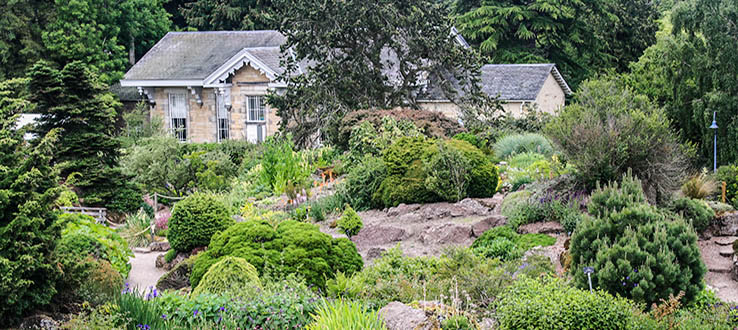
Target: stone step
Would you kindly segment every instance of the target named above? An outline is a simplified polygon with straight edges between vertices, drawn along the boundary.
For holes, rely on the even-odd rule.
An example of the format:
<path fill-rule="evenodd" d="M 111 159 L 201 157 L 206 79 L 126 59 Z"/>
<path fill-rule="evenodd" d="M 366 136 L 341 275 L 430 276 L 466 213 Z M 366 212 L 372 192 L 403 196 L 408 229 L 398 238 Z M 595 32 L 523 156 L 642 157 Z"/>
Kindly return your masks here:
<path fill-rule="evenodd" d="M 149 248 L 135 247 L 132 249 L 134 253 L 149 253 L 153 251 Z"/>
<path fill-rule="evenodd" d="M 721 265 L 711 265 L 707 267 L 710 272 L 725 274 L 729 274 L 732 270 L 732 266 L 730 265 L 726 267 L 727 266 Z"/>
<path fill-rule="evenodd" d="M 720 236 L 718 237 L 714 237 L 713 240 L 716 244 L 724 246 L 732 245 L 733 243 L 738 237 L 732 236 Z"/>
<path fill-rule="evenodd" d="M 720 256 L 727 257 L 732 257 L 734 253 L 732 247 L 724 247 L 719 250 L 719 252 Z"/>

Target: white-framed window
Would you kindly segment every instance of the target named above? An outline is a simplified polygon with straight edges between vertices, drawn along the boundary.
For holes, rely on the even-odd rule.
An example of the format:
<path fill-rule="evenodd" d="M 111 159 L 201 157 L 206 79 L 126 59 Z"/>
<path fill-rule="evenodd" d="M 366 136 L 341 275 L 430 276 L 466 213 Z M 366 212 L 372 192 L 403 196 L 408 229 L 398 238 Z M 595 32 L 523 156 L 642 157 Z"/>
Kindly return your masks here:
<path fill-rule="evenodd" d="M 248 122 L 266 122 L 266 113 L 265 100 L 263 96 L 247 96 L 247 102 Z"/>
<path fill-rule="evenodd" d="M 217 141 L 229 140 L 230 136 L 230 114 L 226 107 L 226 103 L 224 98 L 228 96 L 223 95 L 217 98 L 219 100 L 218 102 L 216 114 L 217 136 Z"/>
<path fill-rule="evenodd" d="M 174 136 L 180 141 L 187 141 L 187 136 L 188 130 L 186 98 L 184 93 L 169 93 L 169 109 L 170 127 Z"/>

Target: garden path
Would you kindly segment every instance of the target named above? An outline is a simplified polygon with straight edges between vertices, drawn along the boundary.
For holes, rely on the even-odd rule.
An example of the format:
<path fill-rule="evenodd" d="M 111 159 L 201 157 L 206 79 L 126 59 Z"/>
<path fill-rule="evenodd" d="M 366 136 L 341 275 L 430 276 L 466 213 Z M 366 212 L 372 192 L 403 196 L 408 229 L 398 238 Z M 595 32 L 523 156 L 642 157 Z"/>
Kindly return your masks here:
<path fill-rule="evenodd" d="M 147 253 L 139 252 L 134 252 L 134 257 L 130 261 L 132 267 L 127 282 L 132 288 L 136 288 L 145 294 L 149 287 L 155 286 L 157 281 L 165 272 L 163 269 L 156 268 L 156 260 L 159 255 L 164 254 L 161 252 L 151 252 Z"/>
<path fill-rule="evenodd" d="M 738 303 L 738 283 L 731 278 L 732 264 L 732 247 L 730 242 L 736 239 L 735 237 L 714 237 L 708 240 L 701 240 L 698 242 L 701 252 L 703 260 L 708 269 L 705 279 L 706 283 L 715 290 L 718 297 L 722 300 L 727 302 Z"/>

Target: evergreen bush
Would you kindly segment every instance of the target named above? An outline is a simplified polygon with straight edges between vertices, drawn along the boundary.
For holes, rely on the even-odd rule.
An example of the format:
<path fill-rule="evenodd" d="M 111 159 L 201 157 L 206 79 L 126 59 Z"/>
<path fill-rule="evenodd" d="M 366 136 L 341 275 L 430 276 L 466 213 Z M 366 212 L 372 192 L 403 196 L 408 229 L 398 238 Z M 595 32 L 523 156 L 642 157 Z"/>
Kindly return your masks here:
<path fill-rule="evenodd" d="M 349 172 L 340 188 L 339 193 L 353 208 L 360 211 L 383 206 L 373 199 L 373 194 L 380 189 L 382 182 L 387 176 L 387 169 L 381 158 L 369 156 L 366 156 Z"/>
<path fill-rule="evenodd" d="M 669 206 L 669 210 L 683 217 L 686 221 L 690 222 L 697 233 L 703 232 L 710 224 L 715 217 L 715 212 L 706 202 L 685 197 L 674 200 Z"/>
<path fill-rule="evenodd" d="M 522 153 L 537 153 L 545 156 L 549 156 L 553 154 L 553 148 L 551 143 L 545 136 L 534 133 L 528 133 L 524 134 L 515 134 L 506 136 L 499 139 L 494 145 L 495 155 L 503 159 Z"/>
<path fill-rule="evenodd" d="M 228 294 L 234 297 L 248 298 L 245 294 L 252 291 L 249 288 L 261 286 L 256 268 L 252 265 L 248 263 L 245 259 L 231 256 L 225 256 L 219 261 L 212 265 L 203 276 L 196 288 L 193 290 L 192 295 L 195 296 L 205 293 L 212 294 Z"/>
<path fill-rule="evenodd" d="M 501 298 L 497 306 L 497 320 L 501 329 L 625 329 L 629 327 L 636 307 L 627 299 L 615 297 L 604 291 L 598 290 L 591 293 L 587 290 L 581 290 L 570 286 L 561 279 L 550 277 L 535 279 L 526 277 L 515 282 Z"/>
<path fill-rule="evenodd" d="M 229 214 L 226 206 L 213 195 L 202 193 L 194 193 L 176 204 L 175 205 L 168 225 L 169 229 L 167 236 L 172 248 L 180 252 L 188 252 L 197 247 L 207 246 L 210 242 L 211 237 L 218 232 L 224 230 L 234 223 Z"/>
<path fill-rule="evenodd" d="M 261 276 L 268 269 L 273 270 L 275 274 L 286 274 L 295 273 L 301 275 L 310 284 L 324 288 L 326 279 L 334 278 L 336 272 L 340 271 L 346 274 L 351 274 L 361 269 L 363 262 L 353 243 L 345 238 L 333 238 L 326 234 L 320 232 L 317 226 L 292 220 L 283 221 L 274 227 L 264 220 L 250 220 L 234 225 L 226 230 L 214 235 L 207 250 L 201 254 L 196 261 L 190 279 L 192 286 L 196 288 L 208 268 L 226 256 L 241 257 L 255 267 Z"/>
<path fill-rule="evenodd" d="M 349 239 L 359 233 L 359 232 L 363 227 L 363 223 L 361 219 L 357 213 L 347 204 L 342 215 L 337 222 L 337 227 L 349 237 Z"/>
<path fill-rule="evenodd" d="M 570 249 L 572 260 L 572 269 L 580 270 L 586 266 L 593 267 L 595 271 L 592 275 L 592 284 L 611 293 L 620 295 L 648 305 L 668 298 L 669 294 L 677 295 L 680 290 L 685 292 L 684 303 L 689 303 L 702 288 L 706 268 L 702 261 L 697 242 L 697 236 L 693 229 L 681 218 L 670 219 L 662 212 L 649 205 L 644 204 L 627 207 L 603 218 L 587 219 L 581 223 L 572 237 Z M 575 283 L 581 288 L 587 288 L 587 276 L 581 271 L 574 272 Z"/>
<path fill-rule="evenodd" d="M 622 176 L 622 183 L 614 182 L 610 182 L 603 187 L 598 184 L 596 190 L 592 192 L 588 206 L 587 204 L 589 214 L 596 217 L 605 217 L 611 213 L 619 211 L 627 207 L 646 203 L 646 197 L 643 191 L 642 185 L 640 180 L 629 171 Z"/>
<path fill-rule="evenodd" d="M 448 148 L 457 150 L 466 158 L 470 168 L 470 179 L 467 197 L 480 198 L 492 197 L 497 190 L 499 176 L 498 175 L 497 167 L 477 148 L 465 141 L 459 140 L 449 140 L 445 142 Z"/>

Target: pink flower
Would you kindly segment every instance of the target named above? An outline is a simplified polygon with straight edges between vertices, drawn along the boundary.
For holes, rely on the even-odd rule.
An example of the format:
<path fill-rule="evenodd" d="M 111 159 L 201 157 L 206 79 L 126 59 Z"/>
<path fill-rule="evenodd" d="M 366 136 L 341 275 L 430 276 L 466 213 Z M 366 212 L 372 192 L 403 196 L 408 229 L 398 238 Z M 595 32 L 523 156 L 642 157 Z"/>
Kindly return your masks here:
<path fill-rule="evenodd" d="M 171 216 L 171 212 L 167 210 L 168 211 L 162 211 L 156 214 L 155 223 L 157 229 L 163 230 L 168 228 L 168 221 Z"/>

